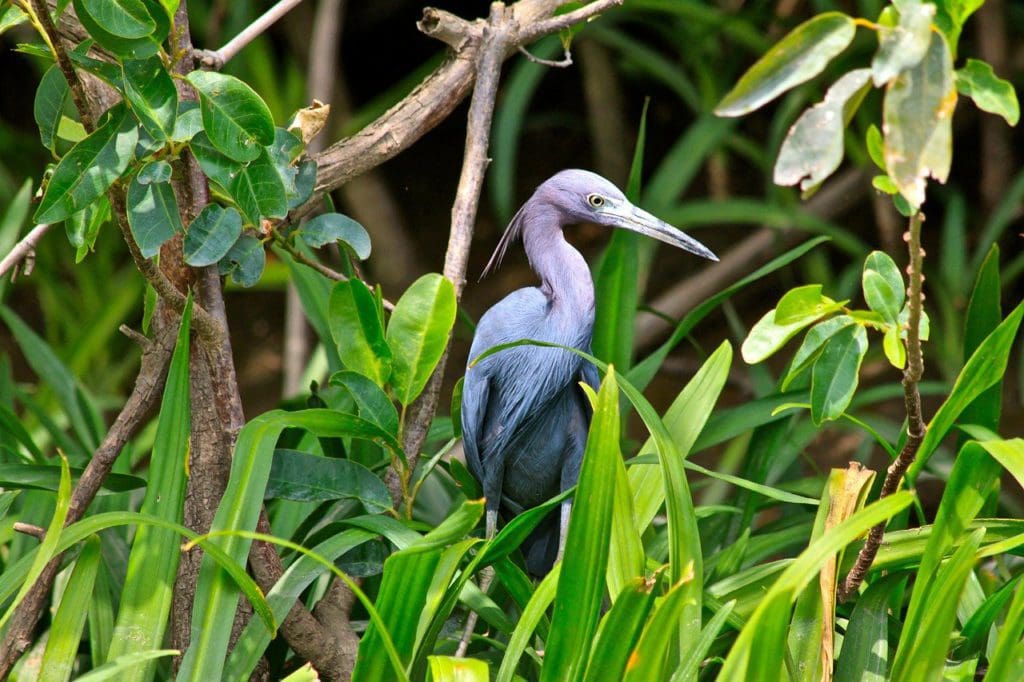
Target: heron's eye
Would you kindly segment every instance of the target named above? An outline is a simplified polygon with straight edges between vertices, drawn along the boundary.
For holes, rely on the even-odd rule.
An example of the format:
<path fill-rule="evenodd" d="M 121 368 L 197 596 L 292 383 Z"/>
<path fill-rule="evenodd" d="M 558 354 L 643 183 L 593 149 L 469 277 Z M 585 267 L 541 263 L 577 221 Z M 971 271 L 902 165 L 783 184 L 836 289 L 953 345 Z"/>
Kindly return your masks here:
<path fill-rule="evenodd" d="M 599 208 L 603 206 L 605 202 L 605 198 L 600 195 L 596 194 L 591 194 L 587 196 L 587 200 L 590 205 L 595 208 Z"/>

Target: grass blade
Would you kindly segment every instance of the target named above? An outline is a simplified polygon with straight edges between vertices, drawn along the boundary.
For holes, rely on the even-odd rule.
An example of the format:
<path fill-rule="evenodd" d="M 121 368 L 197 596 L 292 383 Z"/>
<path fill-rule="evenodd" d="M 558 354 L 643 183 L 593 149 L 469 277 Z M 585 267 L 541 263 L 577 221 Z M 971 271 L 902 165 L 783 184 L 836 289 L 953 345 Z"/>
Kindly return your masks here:
<path fill-rule="evenodd" d="M 101 557 L 99 537 L 94 535 L 87 539 L 69 579 L 50 629 L 41 665 L 39 682 L 63 682 L 70 679 L 73 670 L 86 620 Z"/>

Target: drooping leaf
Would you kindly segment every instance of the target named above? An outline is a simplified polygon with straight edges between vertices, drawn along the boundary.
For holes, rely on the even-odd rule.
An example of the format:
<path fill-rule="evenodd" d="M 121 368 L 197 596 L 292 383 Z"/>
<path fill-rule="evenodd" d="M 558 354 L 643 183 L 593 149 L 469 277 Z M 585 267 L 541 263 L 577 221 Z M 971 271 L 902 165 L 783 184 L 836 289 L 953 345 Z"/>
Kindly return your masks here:
<path fill-rule="evenodd" d="M 46 191 L 33 219 L 38 223 L 56 223 L 81 210 L 104 193 L 122 174 L 130 162 L 138 137 L 138 128 L 123 106 L 115 109 L 101 126 L 69 151 L 57 166 L 46 187 Z"/>
<path fill-rule="evenodd" d="M 59 124 L 63 116 L 70 97 L 70 90 L 63 73 L 58 66 L 54 64 L 44 74 L 37 89 L 33 107 L 34 117 L 39 129 L 41 141 L 44 146 L 52 151 Z"/>
<path fill-rule="evenodd" d="M 793 358 L 788 371 L 783 380 L 781 387 L 783 391 L 787 389 L 793 379 L 801 374 L 817 357 L 820 350 L 829 339 L 841 330 L 856 323 L 854 319 L 848 315 L 838 315 L 814 325 L 808 332 Z"/>
<path fill-rule="evenodd" d="M 757 109 L 786 91 L 818 75 L 832 59 L 848 46 L 855 34 L 855 24 L 850 17 L 839 12 L 825 12 L 799 25 L 758 60 L 741 78 L 715 109 L 716 115 L 731 117 L 739 116 Z"/>
<path fill-rule="evenodd" d="M 274 165 L 266 151 L 261 149 L 252 161 L 238 169 L 232 176 L 226 188 L 237 205 L 248 224 L 259 226 L 261 218 L 283 218 L 288 212 L 287 200 L 284 185 Z"/>
<path fill-rule="evenodd" d="M 926 55 L 917 66 L 902 72 L 889 84 L 884 101 L 883 112 L 886 170 L 902 195 L 912 207 L 918 207 L 924 202 L 926 181 L 929 176 L 945 183 L 951 163 L 951 120 L 957 97 L 953 79 L 952 58 L 945 40 L 940 32 L 931 32 L 931 39 Z"/>
<path fill-rule="evenodd" d="M 401 405 L 409 405 L 421 393 L 446 347 L 449 334 L 454 323 L 456 311 L 456 298 L 453 284 L 441 275 L 427 274 L 415 281 L 399 299 L 388 323 L 386 338 L 393 355 L 392 373 L 390 382 Z"/>
<path fill-rule="evenodd" d="M 251 234 L 242 234 L 223 258 L 219 262 L 219 274 L 224 275 L 230 275 L 235 282 L 244 287 L 251 287 L 259 280 L 265 266 L 266 257 L 262 242 Z"/>
<path fill-rule="evenodd" d="M 917 0 L 907 0 L 899 5 L 899 20 L 896 26 L 881 25 L 879 29 L 880 45 L 872 61 L 871 72 L 874 85 L 879 88 L 893 79 L 903 71 L 917 66 L 926 54 L 930 40 L 932 20 L 936 12 L 936 8 L 934 4 Z"/>
<path fill-rule="evenodd" d="M 357 372 L 343 370 L 333 374 L 328 382 L 332 385 L 342 387 L 351 397 L 355 403 L 359 416 L 379 426 L 386 431 L 397 437 L 399 424 L 398 414 L 393 404 L 377 383 Z"/>
<path fill-rule="evenodd" d="M 339 356 L 346 367 L 367 377 L 379 386 L 384 385 L 391 373 L 392 349 L 386 340 L 382 318 L 373 295 L 364 283 L 358 280 L 350 280 L 336 283 L 330 294 L 328 319 L 331 335 L 335 342 Z"/>
<path fill-rule="evenodd" d="M 178 105 L 178 94 L 173 80 L 159 57 L 155 56 L 146 59 L 134 59 L 123 62 L 122 69 L 127 103 L 146 131 L 155 139 L 161 141 L 167 140 L 173 135 Z"/>
<path fill-rule="evenodd" d="M 1016 125 L 1020 116 L 1019 104 L 1015 89 L 1011 83 L 995 75 L 991 65 L 981 60 L 968 59 L 965 66 L 955 72 L 956 87 L 959 93 L 971 98 L 982 111 L 1002 116 L 1011 127 Z"/>
<path fill-rule="evenodd" d="M 193 71 L 187 77 L 199 93 L 204 129 L 215 147 L 230 158 L 240 162 L 252 161 L 261 154 L 263 146 L 273 144 L 275 135 L 273 121 L 269 108 L 256 92 L 241 80 L 225 74 L 207 71 Z"/>
<path fill-rule="evenodd" d="M 212 203 L 204 208 L 188 227 L 184 242 L 184 259 L 187 264 L 198 267 L 210 265 L 222 259 L 236 242 L 241 234 L 242 228 L 242 217 L 233 207 L 224 208 Z"/>
<path fill-rule="evenodd" d="M 145 59 L 158 53 L 161 44 L 169 32 L 171 20 L 156 0 L 117 0 L 110 2 L 106 0 L 73 0 L 76 15 L 91 37 L 104 48 L 125 59 Z M 142 34 L 136 37 L 127 37 L 118 33 Z M 113 26 L 107 24 L 113 18 Z"/>
<path fill-rule="evenodd" d="M 169 182 L 143 184 L 135 177 L 129 186 L 127 194 L 127 213 L 129 225 L 143 256 L 149 258 L 157 254 L 164 243 L 183 230 L 177 202 L 173 188 Z"/>
<path fill-rule="evenodd" d="M 301 238 L 310 246 L 316 248 L 335 241 L 341 241 L 350 247 L 359 260 L 364 260 L 370 256 L 371 249 L 370 238 L 363 226 L 347 216 L 337 213 L 326 213 L 315 217 L 303 224 L 298 233 Z"/>
<path fill-rule="evenodd" d="M 369 513 L 381 513 L 391 509 L 391 498 L 387 488 L 379 477 L 357 462 L 308 454 L 297 450 L 277 449 L 275 453 L 265 494 L 265 499 L 285 499 L 297 501 L 316 501 L 346 499 L 357 500 L 364 505 Z"/>
<path fill-rule="evenodd" d="M 840 78 L 828 91 L 823 101 L 803 113 L 790 129 L 779 152 L 774 169 L 774 183 L 781 185 L 796 185 L 799 181 L 802 190 L 806 191 L 819 185 L 839 167 L 843 157 L 844 128 L 868 90 L 870 71 L 866 69 L 858 69 L 849 72 Z"/>
<path fill-rule="evenodd" d="M 815 362 L 812 371 L 811 402 L 811 415 L 815 424 L 820 424 L 824 421 L 839 418 L 851 401 L 858 382 L 860 366 L 868 346 L 866 329 L 859 324 L 842 328 L 828 340 L 821 354 Z"/>

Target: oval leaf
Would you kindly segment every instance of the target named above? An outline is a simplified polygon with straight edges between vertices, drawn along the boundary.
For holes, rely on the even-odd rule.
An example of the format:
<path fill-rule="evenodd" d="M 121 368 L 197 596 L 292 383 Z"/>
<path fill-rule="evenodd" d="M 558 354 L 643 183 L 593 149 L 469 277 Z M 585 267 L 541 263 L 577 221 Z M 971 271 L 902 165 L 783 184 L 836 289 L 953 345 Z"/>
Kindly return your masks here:
<path fill-rule="evenodd" d="M 850 17 L 839 12 L 826 12 L 815 17 L 797 27 L 773 47 L 744 74 L 736 85 L 723 99 L 715 110 L 717 116 L 734 117 L 743 115 L 757 109 L 786 91 L 818 75 L 832 59 L 848 46 L 855 34 L 855 24 Z"/>
<path fill-rule="evenodd" d="M 382 513 L 391 508 L 390 494 L 382 480 L 361 464 L 349 460 L 328 458 L 294 450 L 279 449 L 275 451 L 268 484 L 264 495 L 265 499 L 286 499 L 296 501 L 317 501 L 347 499 L 356 500 L 362 503 L 370 513 Z"/>
<path fill-rule="evenodd" d="M 91 15 L 95 19 L 109 32 L 123 38 L 141 38 L 149 35 L 155 31 L 156 23 L 140 0 L 82 0 L 82 4 Z"/>
<path fill-rule="evenodd" d="M 330 213 L 320 215 L 306 222 L 298 233 L 306 243 L 315 248 L 334 241 L 341 241 L 349 246 L 360 260 L 364 260 L 369 257 L 371 250 L 370 238 L 363 226 L 347 216 L 337 213 Z"/>
<path fill-rule="evenodd" d="M 204 128 L 211 141 L 220 151 L 236 161 L 251 161 L 261 154 L 262 146 L 273 144 L 275 137 L 274 123 L 269 108 L 256 92 L 241 80 L 229 75 L 206 71 L 193 71 L 187 77 L 199 93 Z"/>
<path fill-rule="evenodd" d="M 199 267 L 210 265 L 217 262 L 225 256 L 238 239 L 242 231 L 242 218 L 234 208 L 224 208 L 215 204 L 210 204 L 204 208 L 188 227 L 184 243 L 184 259 L 187 264 Z"/>
<path fill-rule="evenodd" d="M 432 273 L 424 276 L 415 281 L 403 295 L 396 305 L 387 328 L 387 342 L 393 353 L 393 368 L 391 376 L 391 384 L 400 403 L 407 406 L 420 394 L 446 347 L 449 334 L 454 323 L 457 303 L 453 284 L 441 275 Z"/>
<path fill-rule="evenodd" d="M 1013 85 L 1007 81 L 996 76 L 991 66 L 983 61 L 968 58 L 966 65 L 955 73 L 956 85 L 960 93 L 971 98 L 977 107 L 986 112 L 1002 116 L 1010 126 L 1015 126 L 1019 119 L 1020 112 L 1018 99 Z"/>
<path fill-rule="evenodd" d="M 127 215 L 129 224 L 143 257 L 150 258 L 157 254 L 163 244 L 183 229 L 175 195 L 171 184 L 166 182 L 143 184 L 136 177 L 130 184 L 127 195 Z"/>
<path fill-rule="evenodd" d="M 65 78 L 59 67 L 55 65 L 48 69 L 41 80 L 35 95 L 33 112 L 35 120 L 39 128 L 42 144 L 52 151 L 54 147 L 54 140 L 71 92 Z"/>
<path fill-rule="evenodd" d="M 120 4 L 119 8 L 108 7 L 114 3 L 107 0 L 72 0 L 76 15 L 91 37 L 100 45 L 116 55 L 126 59 L 143 59 L 157 54 L 170 29 L 170 19 L 155 0 L 131 0 L 131 12 L 127 10 L 125 2 L 117 0 Z M 140 37 L 126 37 L 118 34 L 107 25 L 107 20 L 112 12 L 120 13 L 115 28 L 120 32 L 138 33 L 143 31 L 142 26 L 147 25 L 147 20 L 153 24 L 153 28 L 144 31 Z M 146 17 L 138 13 L 138 8 L 141 4 Z M 117 67 L 111 67 L 116 73 Z"/>
<path fill-rule="evenodd" d="M 159 57 L 155 56 L 146 59 L 134 59 L 125 61 L 122 66 L 126 101 L 144 128 L 155 140 L 164 141 L 171 137 L 174 130 L 178 104 L 178 94 L 175 84 Z"/>
<path fill-rule="evenodd" d="M 957 96 L 953 81 L 952 58 L 948 47 L 941 33 L 932 31 L 929 48 L 923 60 L 914 68 L 904 71 L 889 84 L 885 97 L 883 108 L 884 151 L 887 171 L 903 197 L 915 208 L 924 202 L 926 178 L 930 176 L 943 183 L 948 176 L 951 160 L 951 119 Z"/>
<path fill-rule="evenodd" d="M 254 236 L 243 233 L 219 263 L 219 275 L 230 275 L 235 282 L 244 287 L 253 286 L 259 279 L 265 266 L 265 254 L 262 242 Z"/>
<path fill-rule="evenodd" d="M 230 179 L 227 189 L 249 224 L 256 226 L 260 224 L 261 217 L 270 218 L 283 218 L 288 212 L 285 188 L 281 178 L 269 156 L 265 150 L 260 149 L 255 159 L 235 172 Z"/>
<path fill-rule="evenodd" d="M 221 153 L 213 144 L 205 132 L 200 130 L 191 137 L 189 144 L 189 148 L 206 176 L 227 192 L 232 180 L 242 169 L 242 164 Z"/>
<path fill-rule="evenodd" d="M 81 210 L 103 194 L 124 171 L 131 160 L 138 137 L 138 129 L 123 107 L 119 107 L 100 127 L 70 150 L 56 167 L 46 187 L 46 191 L 33 219 L 38 223 L 56 223 Z"/>
<path fill-rule="evenodd" d="M 868 346 L 866 330 L 863 326 L 855 325 L 843 328 L 830 339 L 812 369 L 811 404 L 811 415 L 815 425 L 841 416 L 851 401 L 859 379 L 859 369 Z"/>
<path fill-rule="evenodd" d="M 382 317 L 374 296 L 363 282 L 356 279 L 337 283 L 331 293 L 329 303 L 329 323 L 331 334 L 337 346 L 339 356 L 347 368 L 369 378 L 378 385 L 383 385 L 391 372 L 392 352 L 385 338 Z"/>

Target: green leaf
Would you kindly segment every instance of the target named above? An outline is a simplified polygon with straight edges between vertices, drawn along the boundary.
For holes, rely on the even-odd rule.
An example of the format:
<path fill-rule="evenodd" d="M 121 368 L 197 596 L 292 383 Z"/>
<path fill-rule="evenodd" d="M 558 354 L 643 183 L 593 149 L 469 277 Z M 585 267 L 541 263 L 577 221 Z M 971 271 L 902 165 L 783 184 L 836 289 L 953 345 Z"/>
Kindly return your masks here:
<path fill-rule="evenodd" d="M 286 428 L 304 429 L 319 437 L 351 437 L 365 439 L 383 445 L 396 455 L 402 451 L 394 437 L 367 421 L 351 415 L 323 409 L 312 409 L 295 412 L 271 411 L 258 416 L 243 427 L 238 437 L 229 480 L 210 531 L 224 533 L 210 540 L 211 546 L 222 550 L 235 562 L 241 565 L 248 553 L 252 540 L 243 533 L 256 527 L 277 441 Z M 206 554 L 201 567 L 194 602 L 190 646 L 183 658 L 178 680 L 206 680 L 220 679 L 229 643 L 232 623 L 239 596 L 238 588 L 219 565 Z"/>
<path fill-rule="evenodd" d="M 393 404 L 378 384 L 360 373 L 352 371 L 339 371 L 330 377 L 329 385 L 342 387 L 351 397 L 355 404 L 360 417 L 376 424 L 389 433 L 397 437 L 399 426 L 399 420 L 397 412 Z"/>
<path fill-rule="evenodd" d="M 273 144 L 275 137 L 275 129 L 269 108 L 256 92 L 241 80 L 225 74 L 207 71 L 193 71 L 187 77 L 199 93 L 204 130 L 215 147 L 233 160 L 241 162 L 252 161 L 263 153 L 263 146 Z M 267 164 L 274 170 L 268 159 Z"/>
<path fill-rule="evenodd" d="M 682 588 L 685 583 L 693 579 L 692 573 L 670 589 L 653 614 L 636 646 L 630 656 L 624 678 L 625 682 L 658 682 L 669 678 L 667 665 L 672 656 L 673 640 L 677 635 L 681 618 L 684 610 L 686 591 Z"/>
<path fill-rule="evenodd" d="M 895 323 L 905 302 L 905 283 L 898 267 L 889 255 L 881 251 L 872 251 L 865 261 L 862 284 L 866 301 L 871 309 L 881 314 L 886 321 Z M 875 275 L 869 278 L 869 273 Z"/>
<path fill-rule="evenodd" d="M 318 248 L 335 241 L 340 241 L 348 245 L 360 260 L 364 260 L 370 256 L 371 248 L 370 239 L 362 225 L 347 216 L 337 213 L 327 213 L 318 216 L 304 223 L 298 232 L 299 236 L 311 247 Z"/>
<path fill-rule="evenodd" d="M 1024 304 L 1020 304 L 986 337 L 964 366 L 946 400 L 937 411 L 929 423 L 916 460 L 908 471 L 908 479 L 914 481 L 932 454 L 966 407 L 991 386 L 1002 379 L 1005 373 L 1009 354 L 1024 312 Z"/>
<path fill-rule="evenodd" d="M 163 643 L 171 608 L 180 555 L 180 537 L 174 530 L 143 524 L 136 531 L 132 545 L 108 658 L 115 659 L 127 654 L 145 652 Z M 191 427 L 189 365 L 192 300 L 190 294 L 183 314 L 164 389 L 149 470 L 149 482 L 140 511 L 174 523 L 182 523 L 187 479 Z M 144 682 L 152 677 L 156 665 L 148 661 L 123 677 L 126 682 Z"/>
<path fill-rule="evenodd" d="M 816 425 L 820 425 L 823 421 L 836 419 L 843 414 L 852 399 L 857 386 L 860 366 L 868 347 L 866 329 L 859 325 L 845 327 L 832 336 L 827 342 L 821 354 L 815 362 L 812 371 L 811 400 L 811 411 L 812 419 Z"/>
<path fill-rule="evenodd" d="M 926 178 L 930 176 L 943 183 L 947 178 L 951 162 L 951 122 L 956 99 L 950 51 L 941 33 L 931 31 L 931 40 L 925 58 L 916 66 L 902 72 L 888 86 L 883 105 L 883 128 L 885 132 L 885 150 L 886 170 L 904 197 L 912 207 L 918 207 L 924 202 Z"/>
<path fill-rule="evenodd" d="M 812 284 L 794 288 L 786 293 L 779 301 L 775 313 L 774 322 L 779 325 L 785 325 L 802 319 L 810 315 L 818 313 L 832 301 L 822 296 L 821 292 L 823 287 L 819 284 Z"/>
<path fill-rule="evenodd" d="M 295 196 L 290 198 L 288 204 L 289 210 L 293 209 L 303 204 L 310 198 L 315 187 L 317 172 L 317 161 L 307 158 L 299 164 L 297 173 L 295 179 Z"/>
<path fill-rule="evenodd" d="M 262 242 L 251 234 L 242 234 L 221 260 L 218 265 L 219 274 L 223 276 L 229 274 L 234 281 L 244 287 L 251 287 L 259 280 L 265 266 L 266 257 Z"/>
<path fill-rule="evenodd" d="M 809 80 L 820 73 L 831 60 L 848 46 L 855 34 L 855 24 L 850 17 L 839 12 L 825 12 L 801 24 L 775 45 L 748 70 L 730 92 L 724 97 L 714 111 L 718 116 L 735 117 L 748 113 L 759 108 L 788 90 Z"/>
<path fill-rule="evenodd" d="M 93 596 L 93 588 L 101 561 L 100 538 L 94 534 L 85 542 L 69 578 L 51 625 L 40 667 L 39 682 L 63 682 L 69 679 L 74 669 L 90 603 Z"/>
<path fill-rule="evenodd" d="M 6 624 L 22 601 L 31 589 L 51 559 L 58 552 L 58 544 L 70 504 L 71 494 L 71 481 L 67 458 L 58 450 L 61 462 L 61 479 L 56 498 L 55 508 L 45 535 L 40 543 L 20 588 L 0 619 L 0 629 Z"/>
<path fill-rule="evenodd" d="M 781 384 L 781 390 L 785 391 L 793 380 L 798 376 L 817 359 L 818 353 L 827 341 L 843 329 L 856 323 L 854 319 L 848 315 L 839 315 L 816 324 L 809 330 L 793 358 L 790 367 Z"/>
<path fill-rule="evenodd" d="M 741 354 L 745 362 L 749 364 L 755 364 L 769 357 L 777 351 L 790 339 L 802 329 L 808 326 L 827 314 L 841 308 L 837 303 L 819 305 L 803 317 L 793 318 L 791 322 L 783 324 L 776 322 L 776 309 L 769 310 L 755 325 L 748 334 L 741 348 Z"/>
<path fill-rule="evenodd" d="M 254 160 L 242 167 L 233 174 L 226 189 L 239 208 L 247 223 L 259 227 L 261 218 L 283 218 L 288 212 L 286 193 L 280 176 L 266 151 L 261 149 Z"/>
<path fill-rule="evenodd" d="M 789 130 L 780 150 L 774 168 L 774 183 L 785 186 L 800 183 L 801 190 L 806 191 L 819 185 L 835 171 L 842 162 L 844 151 L 844 129 L 869 89 L 870 70 L 866 69 L 856 69 L 845 74 L 831 86 L 821 102 L 805 111 Z"/>
<path fill-rule="evenodd" d="M 70 96 L 70 90 L 63 73 L 57 65 L 53 65 L 44 73 L 36 92 L 33 108 L 34 118 L 39 128 L 41 143 L 53 152 L 55 138 L 57 130 L 66 109 Z"/>
<path fill-rule="evenodd" d="M 76 250 L 75 263 L 81 262 L 86 255 L 93 250 L 101 226 L 110 219 L 110 204 L 106 197 L 101 197 L 81 211 L 73 215 L 65 221 L 65 230 L 70 243 Z"/>
<path fill-rule="evenodd" d="M 964 319 L 963 346 L 963 359 L 965 363 L 988 335 L 998 326 L 1002 319 L 999 261 L 1000 251 L 997 244 L 993 244 L 978 271 L 977 278 L 970 297 Z M 1002 405 L 1002 381 L 998 381 L 964 408 L 960 419 L 962 423 L 974 424 L 986 427 L 994 431 L 998 429 Z"/>
<path fill-rule="evenodd" d="M 163 183 L 169 182 L 172 176 L 172 169 L 169 163 L 161 160 L 149 163 L 142 167 L 136 177 L 140 184 Z"/>
<path fill-rule="evenodd" d="M 184 242 L 184 259 L 187 264 L 198 267 L 210 265 L 217 262 L 223 258 L 240 237 L 242 230 L 242 217 L 233 207 L 224 208 L 216 204 L 208 204 L 189 225 Z"/>
<path fill-rule="evenodd" d="M 349 499 L 361 502 L 369 513 L 382 513 L 392 508 L 390 495 L 382 480 L 361 464 L 349 460 L 328 458 L 295 450 L 279 449 L 275 453 L 265 495 L 265 499 L 284 499 L 296 501 L 315 501 Z"/>
<path fill-rule="evenodd" d="M 871 159 L 879 169 L 885 170 L 884 149 L 884 144 L 881 132 L 875 124 L 870 124 L 866 133 L 866 147 Z"/>
<path fill-rule="evenodd" d="M 83 5 L 91 16 L 103 26 L 109 32 L 123 38 L 141 38 L 152 34 L 156 29 L 156 23 L 140 0 L 82 0 Z"/>
<path fill-rule="evenodd" d="M 989 667 L 984 678 L 984 682 L 996 682 L 1015 678 L 1022 672 L 1021 657 L 1021 638 L 1024 631 L 1024 583 L 1019 583 L 1015 591 L 1008 613 L 1000 630 L 995 650 L 989 660 Z"/>
<path fill-rule="evenodd" d="M 435 682 L 488 682 L 490 678 L 488 665 L 486 661 L 470 658 L 458 658 L 450 656 L 430 656 L 428 660 L 431 674 L 431 679 Z"/>
<path fill-rule="evenodd" d="M 391 374 L 392 350 L 385 338 L 383 321 L 374 296 L 362 281 L 353 279 L 336 283 L 330 294 L 329 309 L 329 327 L 340 357 L 345 367 L 367 377 L 379 386 L 383 386 Z"/>
<path fill-rule="evenodd" d="M 968 59 L 965 66 L 955 72 L 956 86 L 959 93 L 971 98 L 982 111 L 1002 116 L 1011 127 L 1017 124 L 1020 114 L 1019 104 L 1015 89 L 1011 83 L 996 76 L 990 64 L 980 60 Z"/>
<path fill-rule="evenodd" d="M 622 460 L 619 445 L 619 393 L 614 373 L 609 373 L 602 382 L 589 431 L 571 516 L 550 629 L 541 681 L 575 679 L 583 672 L 587 654 L 597 627 L 603 597 L 613 509 L 606 502 L 614 497 L 616 480 L 615 471 L 616 460 Z"/>
<path fill-rule="evenodd" d="M 100 45 L 123 59 L 144 59 L 158 53 L 162 42 L 168 36 L 171 20 L 155 0 L 73 0 L 75 13 L 90 36 Z M 126 37 L 116 32 L 143 33 L 137 37 Z M 146 16 L 138 12 L 140 5 Z M 113 17 L 113 26 L 107 24 Z M 151 22 L 152 28 L 144 28 Z M 131 7 L 126 8 L 125 2 Z"/>
<path fill-rule="evenodd" d="M 553 568 L 541 581 L 535 589 L 521 615 L 510 638 L 497 675 L 497 682 L 513 682 L 516 678 L 515 671 L 524 651 L 529 644 L 532 635 L 545 614 L 550 604 L 554 600 L 561 573 L 562 564 L 558 563 Z"/>
<path fill-rule="evenodd" d="M 778 679 L 783 666 L 785 639 L 784 633 L 789 617 L 790 606 L 800 593 L 817 574 L 823 565 L 839 551 L 865 533 L 873 526 L 890 518 L 910 505 L 914 498 L 909 492 L 901 491 L 865 507 L 825 533 L 789 564 L 767 592 L 759 594 L 758 604 L 733 644 L 719 674 L 719 679 L 773 682 Z M 775 647 L 767 646 L 771 642 L 777 643 Z"/>
<path fill-rule="evenodd" d="M 421 393 L 445 349 L 455 319 L 456 309 L 456 298 L 453 284 L 441 275 L 432 273 L 420 277 L 406 291 L 397 303 L 388 324 L 386 338 L 393 355 L 392 371 L 390 382 L 394 390 L 395 396 L 402 405 L 407 406 Z"/>
<path fill-rule="evenodd" d="M 122 69 L 125 88 L 124 92 L 127 103 L 143 127 L 155 140 L 162 141 L 171 138 L 175 129 L 178 103 L 178 95 L 176 87 L 161 58 L 156 55 L 147 59 L 134 59 L 123 62 Z"/>
<path fill-rule="evenodd" d="M 100 127 L 70 150 L 61 160 L 47 184 L 45 193 L 33 218 L 36 223 L 56 223 L 83 209 L 103 194 L 123 173 L 131 160 L 138 137 L 138 129 L 124 107 L 117 107 Z"/>
<path fill-rule="evenodd" d="M 164 243 L 183 230 L 177 202 L 173 188 L 169 182 L 142 184 L 136 176 L 129 186 L 127 194 L 127 215 L 129 224 L 143 257 L 150 258 L 157 254 Z"/>
<path fill-rule="evenodd" d="M 968 17 L 982 5 L 985 0 L 935 0 L 938 10 L 935 22 L 936 26 L 942 31 L 951 47 L 954 57 L 962 28 Z"/>
<path fill-rule="evenodd" d="M 892 27 L 883 25 L 879 27 L 879 47 L 872 61 L 871 72 L 875 87 L 882 87 L 902 72 L 918 65 L 926 54 L 930 41 L 932 19 L 936 12 L 935 4 L 923 3 L 918 0 L 906 0 L 899 5 L 899 23 Z"/>
<path fill-rule="evenodd" d="M 203 130 L 203 126 L 201 114 L 198 103 L 194 101 L 186 101 L 178 102 L 178 109 L 173 132 L 172 131 L 171 139 L 178 142 L 188 142 L 196 135 Z M 207 143 L 212 147 L 212 143 Z"/>
<path fill-rule="evenodd" d="M 835 670 L 835 682 L 886 682 L 887 678 L 889 647 L 888 641 L 889 619 L 889 605 L 894 591 L 900 589 L 906 578 L 896 574 L 871 583 L 863 593 L 859 595 L 848 623 L 842 649 Z"/>
<path fill-rule="evenodd" d="M 0 35 L 12 28 L 26 21 L 28 17 L 22 9 L 12 5 L 8 5 L 0 10 Z"/>
<path fill-rule="evenodd" d="M 906 364 L 906 348 L 902 339 L 900 326 L 892 326 L 886 329 L 883 340 L 883 349 L 887 359 L 892 365 L 898 369 L 903 369 Z"/>
<path fill-rule="evenodd" d="M 104 682 L 108 680 L 120 680 L 124 673 L 147 661 L 162 657 L 179 655 L 181 651 L 170 649 L 153 650 L 125 655 L 96 668 L 87 673 L 76 678 L 76 682 Z"/>
<path fill-rule="evenodd" d="M 193 135 L 189 142 L 189 148 L 198 161 L 203 172 L 226 192 L 231 184 L 233 179 L 241 170 L 243 165 L 223 154 L 214 146 L 205 132 L 201 130 Z"/>
<path fill-rule="evenodd" d="M 636 577 L 629 582 L 616 597 L 609 610 L 602 619 L 597 633 L 584 680 L 588 682 L 596 682 L 607 679 L 622 679 L 631 653 L 640 637 L 648 615 L 654 603 L 656 594 L 654 590 L 657 580 L 648 580 L 643 577 Z"/>
<path fill-rule="evenodd" d="M 55 491 L 59 490 L 61 467 L 53 465 L 9 463 L 11 464 L 0 464 L 0 487 L 7 489 L 22 489 Z M 103 495 L 134 490 L 145 487 L 146 483 L 145 479 L 126 474 L 111 473 L 105 478 L 99 494 Z M 71 466 L 72 481 L 77 482 L 82 473 L 83 469 Z"/>

